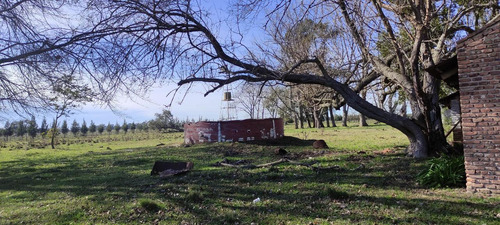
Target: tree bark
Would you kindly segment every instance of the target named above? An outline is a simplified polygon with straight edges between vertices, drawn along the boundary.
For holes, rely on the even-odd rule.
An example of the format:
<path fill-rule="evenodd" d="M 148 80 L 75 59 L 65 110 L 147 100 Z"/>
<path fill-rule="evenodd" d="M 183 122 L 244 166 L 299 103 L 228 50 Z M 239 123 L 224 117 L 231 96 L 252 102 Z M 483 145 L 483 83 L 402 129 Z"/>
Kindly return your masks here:
<path fill-rule="evenodd" d="M 348 112 L 348 108 L 347 104 L 344 104 L 342 108 L 343 110 L 342 125 L 343 127 L 347 127 L 347 122 Z"/>
<path fill-rule="evenodd" d="M 364 127 L 368 126 L 368 125 L 366 121 L 366 117 L 362 114 L 360 112 L 359 117 L 359 127 Z"/>
<path fill-rule="evenodd" d="M 293 116 L 294 126 L 295 129 L 298 129 L 299 125 L 298 122 L 298 118 L 295 106 L 293 99 L 293 90 L 292 86 L 290 86 L 289 95 L 289 101 L 290 109 L 292 110 L 292 114 L 291 115 Z"/>
<path fill-rule="evenodd" d="M 299 108 L 299 114 L 300 128 L 303 129 L 304 127 L 304 118 L 302 105 L 299 105 L 298 110 Z"/>
<path fill-rule="evenodd" d="M 323 116 L 324 114 L 323 109 L 325 108 L 320 108 L 318 112 L 318 118 L 319 124 L 319 128 L 323 128 L 325 127 L 323 121 Z"/>
<path fill-rule="evenodd" d="M 315 105 L 312 109 L 312 111 L 314 122 L 314 127 L 318 129 L 323 128 L 324 126 L 322 122 L 321 116 L 322 114 L 322 109 L 319 109 L 319 111 Z"/>
<path fill-rule="evenodd" d="M 332 127 L 336 127 L 335 118 L 334 109 L 333 111 L 333 106 L 330 105 L 329 108 L 330 113 L 331 117 L 331 119 Z"/>
<path fill-rule="evenodd" d="M 359 115 L 359 126 L 362 127 L 368 126 L 367 121 L 366 123 L 366 118 L 361 112 Z M 361 96 L 365 101 L 366 99 L 366 90 L 364 90 L 360 92 Z"/>
<path fill-rule="evenodd" d="M 330 128 L 330 121 L 329 114 L 328 110 L 325 110 L 324 117 L 325 115 L 325 120 L 328 128 L 329 126 Z"/>
<path fill-rule="evenodd" d="M 299 122 L 298 117 L 296 112 L 294 110 L 293 114 L 294 128 L 297 129 L 299 128 Z"/>
<path fill-rule="evenodd" d="M 312 125 L 311 124 L 311 120 L 308 112 L 306 112 L 308 111 L 304 112 L 306 120 L 308 124 L 308 128 L 312 128 L 314 126 Z"/>
<path fill-rule="evenodd" d="M 403 100 L 403 102 L 401 106 L 401 108 L 399 114 L 400 116 L 407 117 L 407 107 L 406 100 Z"/>
<path fill-rule="evenodd" d="M 406 135 L 410 143 L 407 150 L 408 154 L 416 158 L 424 158 L 428 157 L 428 141 L 421 129 L 416 123 L 409 119 L 398 115 L 389 113 L 375 106 L 363 99 L 354 91 L 346 85 L 339 82 L 330 77 L 326 76 L 321 77 L 309 75 L 300 75 L 287 75 L 284 79 L 287 81 L 297 83 L 311 83 L 324 85 L 330 87 L 343 96 L 347 104 L 354 109 L 366 116 L 387 124 L 397 129 Z"/>
<path fill-rule="evenodd" d="M 433 143 L 429 149 L 429 154 L 433 156 L 439 155 L 439 153 L 443 153 L 450 154 L 451 147 L 446 140 L 444 129 L 442 122 L 441 109 L 439 105 L 439 91 L 440 81 L 435 78 L 424 72 L 424 80 L 423 89 L 428 100 L 428 104 L 429 106 L 427 110 L 426 121 L 428 121 L 428 129 L 427 131 L 428 143 Z"/>
<path fill-rule="evenodd" d="M 57 133 L 57 126 L 58 118 L 56 115 L 56 119 L 54 121 L 53 128 L 52 126 L 53 131 L 52 129 L 51 144 L 51 148 L 54 149 L 55 149 L 55 137 Z"/>

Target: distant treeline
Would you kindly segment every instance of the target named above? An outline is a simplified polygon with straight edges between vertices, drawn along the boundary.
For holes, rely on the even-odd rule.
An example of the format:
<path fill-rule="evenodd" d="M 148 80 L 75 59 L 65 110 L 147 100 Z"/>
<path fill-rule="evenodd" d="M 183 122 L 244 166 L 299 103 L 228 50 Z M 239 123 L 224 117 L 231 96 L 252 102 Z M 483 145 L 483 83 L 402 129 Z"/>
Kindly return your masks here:
<path fill-rule="evenodd" d="M 163 110 L 162 113 L 155 114 L 155 118 L 151 120 L 138 123 L 127 123 L 125 119 L 122 124 L 116 123 L 113 124 L 109 122 L 106 124 L 96 124 L 91 120 L 88 125 L 84 119 L 81 124 L 74 119 L 70 126 L 66 120 L 64 120 L 59 124 L 59 123 L 54 126 L 54 122 L 49 126 L 45 117 L 43 119 L 40 125 L 37 124 L 35 116 L 32 116 L 30 120 L 7 121 L 2 129 L 0 127 L 0 135 L 7 139 L 12 136 L 25 137 L 23 136 L 34 138 L 38 136 L 44 138 L 52 133 L 55 127 L 57 133 L 65 136 L 69 133 L 71 133 L 75 136 L 100 135 L 104 134 L 119 133 L 126 134 L 129 132 L 143 131 L 144 132 L 151 130 L 163 132 L 175 132 L 183 130 L 183 124 L 187 122 L 195 122 L 193 121 L 182 121 L 177 119 L 172 116 L 171 112 L 167 110 Z"/>

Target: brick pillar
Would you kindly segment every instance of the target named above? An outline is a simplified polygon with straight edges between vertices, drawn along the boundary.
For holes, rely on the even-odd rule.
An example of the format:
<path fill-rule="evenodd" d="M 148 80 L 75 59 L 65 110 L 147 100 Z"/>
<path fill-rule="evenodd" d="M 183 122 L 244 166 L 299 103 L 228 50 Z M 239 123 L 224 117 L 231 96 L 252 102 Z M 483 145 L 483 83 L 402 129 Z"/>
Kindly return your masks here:
<path fill-rule="evenodd" d="M 479 192 L 496 194 L 500 194 L 500 19 L 497 19 L 472 35 L 457 43 L 460 93 L 460 103 L 461 107 L 463 139 L 465 159 L 465 165 L 467 177 L 467 190 L 471 192 Z"/>

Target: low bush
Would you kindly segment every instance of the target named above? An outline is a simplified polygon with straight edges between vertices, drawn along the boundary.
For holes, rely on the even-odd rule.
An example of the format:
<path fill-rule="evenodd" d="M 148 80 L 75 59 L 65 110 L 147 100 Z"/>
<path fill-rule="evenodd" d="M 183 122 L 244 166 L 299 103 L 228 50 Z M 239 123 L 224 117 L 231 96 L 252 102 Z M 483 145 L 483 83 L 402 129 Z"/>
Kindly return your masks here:
<path fill-rule="evenodd" d="M 439 188 L 442 187 L 464 187 L 465 185 L 466 179 L 464 161 L 464 156 L 454 156 L 452 157 L 446 156 L 444 157 L 436 158 L 429 160 L 424 170 L 418 174 L 417 179 L 420 184 L 429 187 Z"/>

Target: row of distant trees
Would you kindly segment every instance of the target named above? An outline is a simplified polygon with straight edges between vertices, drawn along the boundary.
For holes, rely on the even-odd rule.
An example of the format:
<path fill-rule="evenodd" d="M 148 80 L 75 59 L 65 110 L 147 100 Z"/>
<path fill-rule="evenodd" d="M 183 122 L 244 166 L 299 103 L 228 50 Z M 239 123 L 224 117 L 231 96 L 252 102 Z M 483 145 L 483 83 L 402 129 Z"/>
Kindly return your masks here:
<path fill-rule="evenodd" d="M 125 119 L 121 125 L 117 122 L 114 124 L 109 123 L 105 124 L 96 124 L 91 120 L 89 125 L 84 119 L 80 125 L 75 119 L 69 126 L 67 120 L 63 120 L 60 126 L 56 124 L 57 132 L 54 133 L 61 133 L 65 138 L 67 134 L 71 132 L 74 136 L 101 135 L 106 132 L 107 134 L 116 133 L 128 134 L 128 132 L 145 131 L 153 130 L 162 132 L 181 131 L 185 121 L 181 121 L 173 117 L 173 116 L 169 110 L 163 110 L 162 113 L 155 114 L 155 118 L 151 120 L 138 123 L 128 123 Z M 33 139 L 38 136 L 44 138 L 52 133 L 53 123 L 50 127 L 45 117 L 43 119 L 40 125 L 37 124 L 35 116 L 32 116 L 30 120 L 20 120 L 11 122 L 7 121 L 2 129 L 0 127 L 0 135 L 7 139 L 12 136 L 23 137 L 29 137 Z"/>

